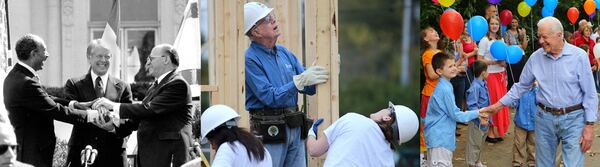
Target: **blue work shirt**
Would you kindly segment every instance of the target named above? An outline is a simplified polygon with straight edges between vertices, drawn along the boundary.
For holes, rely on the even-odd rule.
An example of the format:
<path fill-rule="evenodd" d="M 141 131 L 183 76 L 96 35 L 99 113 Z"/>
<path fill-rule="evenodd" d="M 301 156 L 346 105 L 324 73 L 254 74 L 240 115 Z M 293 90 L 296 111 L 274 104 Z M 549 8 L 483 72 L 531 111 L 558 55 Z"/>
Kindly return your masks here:
<path fill-rule="evenodd" d="M 538 87 L 534 87 L 529 90 L 522 95 L 521 98 L 512 106 L 518 106 L 515 115 L 514 121 L 516 126 L 526 130 L 527 131 L 534 131 L 535 125 L 535 114 L 537 111 L 536 100 L 535 98 Z"/>
<path fill-rule="evenodd" d="M 477 110 L 481 108 L 486 107 L 490 105 L 490 98 L 488 88 L 486 82 L 477 78 L 475 78 L 472 82 L 471 86 L 467 91 L 467 110 Z M 480 119 L 474 119 L 473 121 L 477 127 L 478 126 L 481 130 L 486 131 L 490 127 L 488 126 L 481 126 L 480 123 Z M 492 121 L 492 119 L 489 119 L 490 124 Z"/>
<path fill-rule="evenodd" d="M 445 78 L 441 76 L 432 94 L 429 101 L 426 113 L 424 133 L 427 148 L 435 148 L 442 147 L 454 152 L 456 145 L 456 139 L 455 135 L 456 127 L 456 122 L 466 122 L 478 118 L 478 110 L 474 110 L 463 112 L 456 106 L 451 83 Z"/>
<path fill-rule="evenodd" d="M 246 110 L 270 108 L 284 108 L 297 106 L 298 98 L 298 92 L 312 95 L 316 93 L 315 86 L 306 86 L 302 91 L 298 91 L 293 81 L 293 76 L 300 74 L 304 72 L 304 68 L 293 54 L 281 45 L 277 45 L 273 48 L 268 48 L 256 42 L 252 41 L 245 54 L 245 74 L 246 96 L 246 101 L 245 106 Z"/>
<path fill-rule="evenodd" d="M 525 65 L 520 77 L 519 82 L 514 84 L 510 90 L 500 101 L 504 105 L 509 105 L 520 98 L 522 94 L 529 90 L 536 79 L 539 87 L 539 89 L 536 94 L 536 102 L 552 108 L 564 108 L 582 103 L 584 112 L 585 121 L 594 122 L 598 119 L 598 99 L 587 54 L 584 50 L 565 42 L 561 54 L 555 58 L 551 54 L 546 52 L 541 48 L 533 53 Z"/>

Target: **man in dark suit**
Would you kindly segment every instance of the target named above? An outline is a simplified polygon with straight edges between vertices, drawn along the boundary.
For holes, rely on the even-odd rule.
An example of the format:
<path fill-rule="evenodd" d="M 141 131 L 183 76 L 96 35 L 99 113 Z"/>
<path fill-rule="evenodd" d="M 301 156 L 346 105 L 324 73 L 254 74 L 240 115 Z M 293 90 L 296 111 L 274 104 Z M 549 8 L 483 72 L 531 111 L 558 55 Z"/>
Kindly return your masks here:
<path fill-rule="evenodd" d="M 68 99 L 73 101 L 69 104 L 77 104 L 77 101 L 87 102 L 103 97 L 115 102 L 126 103 L 132 103 L 132 95 L 130 87 L 127 83 L 111 76 L 107 72 L 110 66 L 110 60 L 112 56 L 111 52 L 100 39 L 96 39 L 89 44 L 87 50 L 87 59 L 90 66 L 90 70 L 88 74 L 77 78 L 72 78 L 68 80 L 65 86 L 65 91 Z M 104 167 L 102 166 L 119 167 L 123 167 L 127 166 L 127 162 L 125 150 L 126 146 L 126 140 L 134 128 L 137 128 L 137 122 L 130 120 L 125 121 L 117 128 L 111 123 L 104 126 L 93 123 L 74 125 L 69 143 L 69 150 L 67 162 L 68 166 L 73 167 L 85 166 L 81 163 L 80 154 L 87 144 L 98 150 L 98 153 L 94 163 L 90 166 Z"/>
<path fill-rule="evenodd" d="M 179 64 L 178 56 L 176 50 L 170 45 L 164 43 L 153 48 L 149 57 L 146 63 L 146 68 L 149 74 L 156 79 L 155 83 L 151 86 L 141 104 L 133 104 L 117 103 L 105 98 L 100 99 L 93 104 L 93 108 L 104 107 L 114 111 L 110 113 L 113 121 L 125 118 L 136 119 L 140 121 L 138 132 L 138 152 L 137 161 L 141 167 L 160 167 L 171 166 L 180 166 L 190 159 L 189 149 L 191 145 L 192 135 L 191 126 L 192 114 L 191 95 L 188 84 L 179 73 L 175 71 Z"/>
<path fill-rule="evenodd" d="M 3 90 L 5 106 L 9 113 L 9 118 L 15 130 L 19 146 L 17 150 L 17 160 L 31 164 L 37 167 L 44 167 L 51 166 L 55 145 L 56 138 L 54 132 L 54 128 L 53 119 L 73 124 L 86 123 L 98 119 L 98 111 L 94 110 L 79 110 L 66 107 L 54 101 L 41 86 L 39 79 L 35 71 L 41 70 L 44 62 L 48 56 L 45 43 L 41 38 L 35 35 L 28 34 L 20 38 L 17 42 L 15 48 L 19 61 L 8 74 L 4 82 L 4 86 Z"/>

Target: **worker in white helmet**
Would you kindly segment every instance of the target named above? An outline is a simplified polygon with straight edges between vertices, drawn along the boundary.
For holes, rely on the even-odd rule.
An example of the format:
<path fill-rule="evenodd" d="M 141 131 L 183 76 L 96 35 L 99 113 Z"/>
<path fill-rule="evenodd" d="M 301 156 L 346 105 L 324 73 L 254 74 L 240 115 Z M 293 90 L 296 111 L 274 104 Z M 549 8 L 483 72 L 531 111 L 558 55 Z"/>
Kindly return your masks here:
<path fill-rule="evenodd" d="M 280 35 L 278 22 L 272 13 L 273 9 L 259 2 L 249 2 L 244 5 L 244 34 L 252 41 L 245 53 L 245 80 L 246 96 L 245 107 L 250 113 L 251 132 L 260 137 L 273 158 L 273 165 L 277 167 L 306 167 L 305 146 L 304 141 L 309 127 L 312 123 L 307 123 L 306 115 L 298 110 L 298 93 L 312 95 L 316 93 L 316 85 L 327 82 L 329 73 L 325 68 L 317 66 L 310 67 L 305 70 L 294 54 L 283 46 L 276 43 Z"/>
<path fill-rule="evenodd" d="M 414 137 L 418 130 L 419 122 L 415 113 L 407 107 L 399 105 L 394 105 L 390 102 L 390 107 L 371 114 L 369 118 L 356 113 L 348 113 L 338 119 L 322 132 L 324 134 L 317 137 L 318 132 L 317 128 L 322 123 L 323 119 L 321 118 L 316 121 L 308 132 L 307 149 L 311 156 L 317 157 L 327 153 L 327 156 L 323 166 L 325 167 L 334 166 L 366 166 L 389 167 L 395 166 L 394 157 L 394 151 L 395 145 L 405 143 Z"/>
<path fill-rule="evenodd" d="M 216 152 L 212 167 L 220 167 L 224 166 L 229 167 L 245 166 L 260 167 L 272 167 L 272 160 L 270 154 L 264 147 L 262 142 L 249 132 L 237 126 L 237 120 L 240 118 L 236 111 L 229 107 L 224 105 L 213 105 L 206 110 L 201 116 L 201 134 L 202 142 L 210 142 L 211 146 Z"/>

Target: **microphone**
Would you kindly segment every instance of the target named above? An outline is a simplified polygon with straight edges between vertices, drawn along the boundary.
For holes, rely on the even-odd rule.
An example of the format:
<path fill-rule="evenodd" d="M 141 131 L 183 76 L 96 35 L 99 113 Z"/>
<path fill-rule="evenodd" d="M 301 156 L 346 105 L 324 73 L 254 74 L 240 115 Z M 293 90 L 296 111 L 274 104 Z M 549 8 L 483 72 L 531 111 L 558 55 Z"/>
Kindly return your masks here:
<path fill-rule="evenodd" d="M 82 150 L 82 155 L 81 159 L 82 159 L 81 163 L 83 164 L 87 162 L 87 160 L 89 160 L 92 150 L 92 146 L 88 145 L 83 149 L 85 150 Z"/>
<path fill-rule="evenodd" d="M 93 164 L 98 153 L 99 152 L 95 149 L 92 149 L 89 161 L 89 164 Z"/>

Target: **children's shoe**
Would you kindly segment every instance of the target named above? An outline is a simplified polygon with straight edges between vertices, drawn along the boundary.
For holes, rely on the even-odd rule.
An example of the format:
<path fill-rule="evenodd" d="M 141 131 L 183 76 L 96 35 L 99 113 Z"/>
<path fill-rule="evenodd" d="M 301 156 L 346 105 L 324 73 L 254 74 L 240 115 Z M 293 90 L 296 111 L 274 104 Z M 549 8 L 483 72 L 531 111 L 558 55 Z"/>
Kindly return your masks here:
<path fill-rule="evenodd" d="M 486 137 L 485 141 L 489 143 L 497 143 L 498 142 L 497 138 L 494 138 Z"/>
<path fill-rule="evenodd" d="M 475 164 L 475 167 L 486 167 L 486 165 L 483 165 L 482 162 L 477 162 L 479 163 Z"/>
<path fill-rule="evenodd" d="M 496 139 L 496 140 L 500 142 L 505 140 L 502 139 L 504 138 L 499 137 L 494 139 Z"/>

